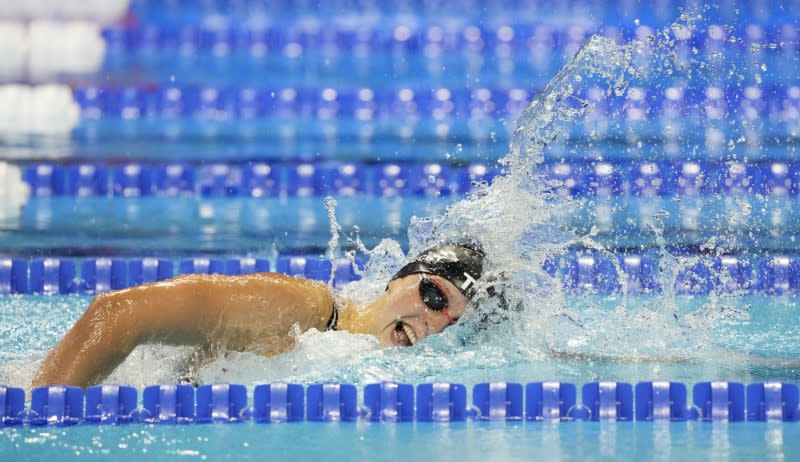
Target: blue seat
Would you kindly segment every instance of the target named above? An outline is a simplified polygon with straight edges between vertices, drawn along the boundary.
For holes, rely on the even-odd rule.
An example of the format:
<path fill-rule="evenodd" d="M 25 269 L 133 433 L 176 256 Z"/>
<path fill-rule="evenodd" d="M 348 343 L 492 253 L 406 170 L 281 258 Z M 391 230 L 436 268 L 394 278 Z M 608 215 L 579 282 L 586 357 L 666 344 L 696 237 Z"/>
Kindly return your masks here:
<path fill-rule="evenodd" d="M 691 413 L 687 406 L 687 394 L 685 384 L 677 382 L 657 381 L 638 383 L 635 388 L 635 415 L 637 421 L 682 421 L 692 418 Z"/>
<path fill-rule="evenodd" d="M 357 391 L 355 386 L 351 384 L 341 384 L 337 382 L 325 382 L 327 383 L 309 385 L 306 390 L 306 402 L 307 420 L 312 421 L 354 421 L 358 418 L 357 399 Z"/>
<path fill-rule="evenodd" d="M 103 117 L 106 107 L 105 90 L 95 87 L 86 87 L 73 90 L 74 99 L 80 107 L 81 111 L 81 117 L 87 120 L 97 120 Z"/>
<path fill-rule="evenodd" d="M 74 195 L 81 197 L 92 196 L 107 196 L 111 190 L 111 176 L 108 168 L 100 167 L 90 164 L 84 164 L 76 167 Z"/>
<path fill-rule="evenodd" d="M 560 162 L 548 164 L 544 167 L 544 173 L 547 190 L 553 194 L 560 197 L 576 197 L 585 192 L 586 180 L 583 170 L 585 166 L 575 163 L 570 163 Z"/>
<path fill-rule="evenodd" d="M 86 409 L 84 418 L 87 422 L 105 424 L 119 424 L 128 423 L 133 420 L 133 415 L 137 408 L 137 390 L 133 387 L 129 386 L 111 385 L 99 385 L 87 388 L 85 393 Z"/>
<path fill-rule="evenodd" d="M 244 385 L 238 384 L 217 383 L 215 384 L 207 384 L 198 386 L 196 392 L 196 405 L 195 422 L 201 423 L 218 422 L 230 423 L 239 422 L 246 418 L 247 404 L 247 390 Z"/>
<path fill-rule="evenodd" d="M 364 387 L 364 403 L 369 412 L 368 417 L 370 421 L 391 422 L 401 422 L 412 421 L 414 417 L 414 385 L 394 382 L 383 382 L 379 383 L 369 384 Z"/>
<path fill-rule="evenodd" d="M 361 276 L 357 273 L 356 269 L 360 270 L 364 270 L 364 264 L 358 256 L 352 263 L 348 258 L 338 258 L 336 261 L 336 273 L 334 279 L 334 287 L 339 288 L 351 282 L 356 281 L 361 279 Z"/>
<path fill-rule="evenodd" d="M 570 412 L 576 406 L 576 389 L 575 384 L 559 382 L 533 382 L 527 384 L 525 389 L 526 403 L 526 419 L 536 421 L 567 420 L 571 418 Z"/>
<path fill-rule="evenodd" d="M 434 421 L 438 422 L 459 421 L 465 420 L 467 416 L 467 408 L 466 387 L 461 384 L 439 382 L 435 383 L 425 383 L 417 385 L 417 396 L 416 415 L 417 421 Z"/>
<path fill-rule="evenodd" d="M 152 258 L 146 258 L 142 259 L 134 259 L 129 261 L 128 268 L 129 282 L 131 286 L 154 282 L 172 278 L 174 276 L 173 263 L 167 260 Z"/>
<path fill-rule="evenodd" d="M 753 383 L 748 385 L 746 389 L 746 413 L 748 421 L 769 421 L 773 422 L 794 421 L 800 420 L 800 408 L 798 408 L 798 388 L 796 384 L 779 382 L 768 382 L 766 383 Z"/>
<path fill-rule="evenodd" d="M 30 261 L 30 291 L 33 293 L 53 294 L 58 293 L 68 293 L 71 285 L 76 275 L 76 269 L 75 262 L 70 260 L 61 260 L 49 258 L 44 260 L 38 259 Z"/>
<path fill-rule="evenodd" d="M 117 290 L 129 287 L 127 269 L 127 265 L 125 261 L 116 259 L 101 258 L 97 259 L 89 259 L 82 261 L 80 277 L 86 284 L 87 290 L 92 293 L 97 294 L 113 290 Z"/>
<path fill-rule="evenodd" d="M 148 423 L 158 423 L 179 424 L 190 423 L 194 420 L 195 410 L 195 401 L 194 388 L 190 385 L 154 385 L 146 387 L 143 391 L 142 411 L 139 415 L 139 420 Z"/>
<path fill-rule="evenodd" d="M 489 383 L 479 383 L 474 386 L 472 396 L 474 405 L 478 410 L 477 419 L 484 420 L 521 420 L 523 417 L 523 389 L 522 385 L 518 383 L 495 382 Z"/>
<path fill-rule="evenodd" d="M 53 425 L 60 426 L 68 426 L 77 424 L 83 419 L 84 411 L 84 397 L 83 390 L 79 387 L 55 385 L 44 387 L 34 388 L 31 397 L 31 405 L 28 420 L 29 424 L 33 426 Z"/>
<path fill-rule="evenodd" d="M 302 385 L 278 382 L 267 384 L 255 385 L 253 399 L 253 417 L 256 422 L 263 423 L 270 423 L 300 421 L 304 419 L 305 412 L 304 399 L 304 390 Z"/>
<path fill-rule="evenodd" d="M 227 23 L 224 24 L 204 25 L 199 32 L 198 37 L 198 42 L 200 50 L 209 52 L 215 56 L 228 56 L 234 49 L 234 33 Z"/>
<path fill-rule="evenodd" d="M 620 276 L 620 282 L 626 284 L 627 291 L 630 293 L 644 293 L 644 294 L 660 292 L 661 289 L 656 279 L 658 272 L 658 267 L 655 261 L 651 257 L 640 255 L 623 255 L 619 257 L 621 268 L 627 280 L 623 282 Z"/>
<path fill-rule="evenodd" d="M 314 280 L 327 282 L 329 280 L 332 268 L 329 260 L 320 258 L 310 257 L 306 258 L 305 269 L 305 276 Z"/>
<path fill-rule="evenodd" d="M 378 109 L 378 104 L 376 100 L 376 95 L 374 90 L 370 88 L 360 88 L 356 93 L 355 97 L 352 102 L 352 114 L 357 121 L 367 123 L 372 121 L 377 117 Z"/>
<path fill-rule="evenodd" d="M 675 288 L 676 292 L 682 295 L 707 295 L 713 290 L 717 283 L 717 278 L 705 262 L 697 262 L 689 266 L 685 267 L 680 270 L 675 281 Z"/>
<path fill-rule="evenodd" d="M 701 382 L 695 384 L 693 388 L 693 402 L 700 412 L 699 419 L 705 421 L 731 421 L 729 422 L 742 421 L 745 419 L 745 388 L 743 384 L 735 382 Z"/>
<path fill-rule="evenodd" d="M 212 122 L 217 122 L 232 118 L 234 115 L 233 98 L 226 90 L 215 87 L 205 86 L 198 89 L 196 95 L 194 95 L 193 102 L 191 109 L 191 114 L 194 119 Z"/>
<path fill-rule="evenodd" d="M 0 384 L 0 428 L 10 426 L 21 425 L 25 417 L 25 393 L 22 388 L 8 387 Z"/>
<path fill-rule="evenodd" d="M 276 166 L 271 165 L 259 162 L 246 165 L 243 169 L 242 188 L 242 193 L 252 197 L 275 197 L 281 194 L 281 188 L 282 184 L 281 175 L 282 170 Z"/>
<path fill-rule="evenodd" d="M 633 420 L 634 416 L 633 407 L 633 388 L 630 383 L 620 382 L 593 382 L 582 385 L 582 400 L 583 404 L 589 411 L 591 421 L 628 421 Z"/>
<path fill-rule="evenodd" d="M 759 262 L 758 271 L 758 289 L 763 293 L 771 295 L 783 295 L 793 293 L 798 289 L 798 277 L 800 277 L 800 272 L 798 272 L 798 262 L 796 258 L 780 255 L 762 257 Z"/>

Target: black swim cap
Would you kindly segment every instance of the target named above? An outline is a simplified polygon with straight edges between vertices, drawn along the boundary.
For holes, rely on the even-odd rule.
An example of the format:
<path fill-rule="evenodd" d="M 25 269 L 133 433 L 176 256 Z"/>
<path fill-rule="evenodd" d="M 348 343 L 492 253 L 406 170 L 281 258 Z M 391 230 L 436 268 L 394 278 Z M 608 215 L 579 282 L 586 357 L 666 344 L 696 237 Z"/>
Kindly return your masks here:
<path fill-rule="evenodd" d="M 450 282 L 469 298 L 473 295 L 475 282 L 480 278 L 482 271 L 484 254 L 480 251 L 464 245 L 456 244 L 450 244 L 433 247 L 423 252 L 404 266 L 392 277 L 390 281 L 414 274 L 431 274 L 444 278 Z"/>

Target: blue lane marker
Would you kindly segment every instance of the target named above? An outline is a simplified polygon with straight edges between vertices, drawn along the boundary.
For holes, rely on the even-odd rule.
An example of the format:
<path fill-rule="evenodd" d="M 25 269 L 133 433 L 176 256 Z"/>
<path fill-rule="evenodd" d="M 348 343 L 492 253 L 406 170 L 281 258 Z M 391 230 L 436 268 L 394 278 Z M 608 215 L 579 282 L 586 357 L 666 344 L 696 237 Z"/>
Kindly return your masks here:
<path fill-rule="evenodd" d="M 144 388 L 141 403 L 137 403 L 137 389 L 122 385 L 100 385 L 87 388 L 85 393 L 78 387 L 55 385 L 33 389 L 29 409 L 26 410 L 24 389 L 0 385 L 0 426 L 29 425 L 123 424 L 133 422 L 156 424 L 229 423 L 253 420 L 259 423 L 274 423 L 303 421 L 332 422 L 363 420 L 375 422 L 457 422 L 469 419 L 484 421 L 564 421 L 585 420 L 611 422 L 636 420 L 645 423 L 654 421 L 761 422 L 792 422 L 800 420 L 800 404 L 797 384 L 781 382 L 754 383 L 747 386 L 734 382 L 700 382 L 693 386 L 693 406 L 687 405 L 687 386 L 679 382 L 655 381 L 639 382 L 635 388 L 625 382 L 593 382 L 582 385 L 582 404 L 577 404 L 575 384 L 559 382 L 532 382 L 523 387 L 520 383 L 492 382 L 475 384 L 472 394 L 473 408 L 467 407 L 467 389 L 464 385 L 440 382 L 418 384 L 415 393 L 413 385 L 393 382 L 369 384 L 363 388 L 363 407 L 359 406 L 359 391 L 355 385 L 330 381 L 306 386 L 280 382 L 258 385 L 253 388 L 252 403 L 248 401 L 249 392 L 245 385 L 221 383 L 201 385 L 196 389 L 190 385 L 152 385 Z"/>

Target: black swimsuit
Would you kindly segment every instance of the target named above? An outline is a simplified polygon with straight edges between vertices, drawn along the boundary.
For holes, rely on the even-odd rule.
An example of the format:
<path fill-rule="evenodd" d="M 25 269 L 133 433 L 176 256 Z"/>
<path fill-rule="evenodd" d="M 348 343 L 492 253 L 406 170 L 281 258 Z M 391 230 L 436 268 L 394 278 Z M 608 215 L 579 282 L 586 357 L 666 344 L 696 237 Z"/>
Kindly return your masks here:
<path fill-rule="evenodd" d="M 336 305 L 335 300 L 332 304 L 332 313 L 326 327 L 326 330 L 333 330 L 333 331 L 337 330 L 338 314 L 338 309 Z"/>

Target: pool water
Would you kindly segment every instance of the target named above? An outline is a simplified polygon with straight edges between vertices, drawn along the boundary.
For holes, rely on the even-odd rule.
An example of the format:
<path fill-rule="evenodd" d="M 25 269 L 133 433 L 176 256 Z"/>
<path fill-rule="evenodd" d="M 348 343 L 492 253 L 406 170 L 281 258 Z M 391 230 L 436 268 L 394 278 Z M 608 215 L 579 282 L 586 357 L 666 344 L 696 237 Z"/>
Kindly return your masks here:
<path fill-rule="evenodd" d="M 527 382 L 672 381 L 800 382 L 797 299 L 800 288 L 800 257 L 796 251 L 800 165 L 796 160 L 800 109 L 798 2 L 640 6 L 583 0 L 554 5 L 466 1 L 458 7 L 426 2 L 227 2 L 133 0 L 124 16 L 79 27 L 33 22 L 0 8 L 23 45 L 2 64 L 0 83 L 58 84 L 35 95 L 28 87 L 0 86 L 4 107 L 37 108 L 18 115 L 0 106 L 0 383 L 27 388 L 35 367 L 89 305 L 95 289 L 82 269 L 71 285 L 44 293 L 12 279 L 11 261 L 76 263 L 156 257 L 164 260 L 260 258 L 275 270 L 281 257 L 305 256 L 309 262 L 355 255 L 368 266 L 343 292 L 359 301 L 382 293 L 386 278 L 409 256 L 437 242 L 472 239 L 490 251 L 485 272 L 507 283 L 507 293 L 523 307 L 509 318 L 477 331 L 470 318 L 410 349 L 381 349 L 372 337 L 312 330 L 297 335 L 295 350 L 274 358 L 235 352 L 198 365 L 189 347 L 140 345 L 107 380 L 137 387 L 174 382 L 259 384 L 276 380 L 308 384 L 332 380 L 362 386 L 379 381 L 475 383 L 493 381 Z M 143 425 L 0 428 L 1 459 L 174 458 L 215 459 L 398 458 L 521 459 L 791 459 L 800 448 L 796 424 L 699 422 L 477 422 L 377 424 L 361 420 L 353 423 Z M 69 54 L 33 36 L 56 31 L 68 43 L 103 43 L 104 60 L 93 70 L 69 68 L 44 76 L 25 66 L 37 57 Z M 491 301 L 482 301 L 472 316 L 491 312 Z M 60 12 L 60 21 L 93 15 Z"/>

